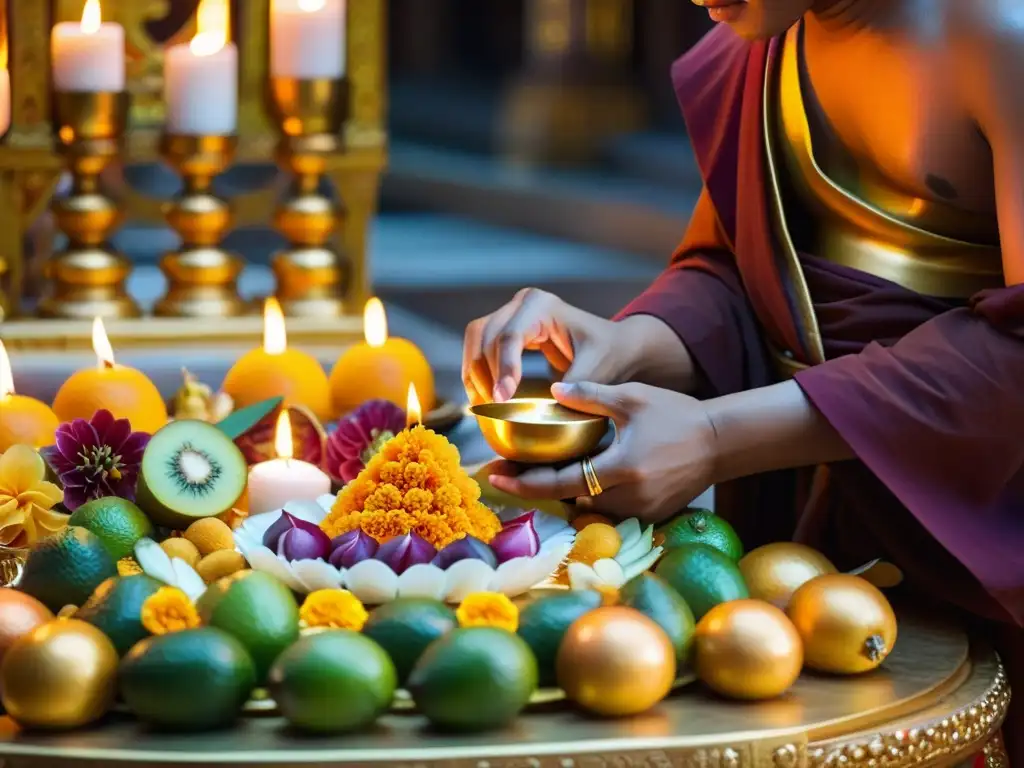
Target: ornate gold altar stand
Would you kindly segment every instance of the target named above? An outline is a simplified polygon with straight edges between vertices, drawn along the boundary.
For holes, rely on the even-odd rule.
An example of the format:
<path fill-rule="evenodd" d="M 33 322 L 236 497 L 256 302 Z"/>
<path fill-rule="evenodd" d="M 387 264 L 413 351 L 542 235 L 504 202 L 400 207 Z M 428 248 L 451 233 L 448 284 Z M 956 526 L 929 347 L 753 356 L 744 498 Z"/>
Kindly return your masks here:
<path fill-rule="evenodd" d="M 9 349 L 89 347 L 89 321 L 94 314 L 108 318 L 132 347 L 256 340 L 261 328 L 261 317 L 237 297 L 236 281 L 245 259 L 219 249 L 219 242 L 231 228 L 272 224 L 289 242 L 273 261 L 277 297 L 295 322 L 288 325 L 295 343 L 358 338 L 363 304 L 370 291 L 366 257 L 366 235 L 377 206 L 379 180 L 386 161 L 384 52 L 386 31 L 384 0 L 363 0 L 347 3 L 347 76 L 340 81 L 269 78 L 267 59 L 270 0 L 235 0 L 231 4 L 233 36 L 239 47 L 239 107 L 237 136 L 184 137 L 163 135 L 162 65 L 164 46 L 188 41 L 195 33 L 194 3 L 103 0 L 104 19 L 125 27 L 128 93 L 122 94 L 53 94 L 51 89 L 50 32 L 54 23 L 80 19 L 84 0 L 7 0 L 0 5 L 7 22 L 0 48 L 9 55 L 12 84 L 12 125 L 0 144 L 0 335 Z M 106 243 L 124 221 L 140 224 L 166 223 L 181 236 L 182 246 L 160 262 L 170 287 L 150 318 L 134 319 L 139 310 L 124 290 L 131 263 Z M 222 201 L 211 186 L 212 177 L 235 165 L 278 162 L 291 186 L 271 185 Z M 164 162 L 181 176 L 184 188 L 175 200 L 154 199 L 128 185 L 121 170 L 126 165 Z M 44 253 L 54 225 L 67 236 L 69 246 L 57 254 Z M 63 176 L 71 181 L 68 194 L 56 194 Z M 324 194 L 322 181 L 333 188 L 333 197 Z M 182 8 L 193 15 L 182 22 Z M 52 225 L 40 220 L 50 212 Z"/>
<path fill-rule="evenodd" d="M 227 732 L 178 736 L 148 732 L 125 720 L 115 720 L 90 731 L 52 736 L 19 733 L 12 721 L 0 719 L 0 760 L 6 768 L 98 768 L 207 765 L 288 766 L 366 765 L 457 768 L 658 768 L 673 766 L 692 768 L 908 768 L 912 766 L 959 766 L 981 757 L 987 768 L 1005 768 L 1005 754 L 995 736 L 1009 704 L 1009 690 L 998 658 L 985 644 L 972 642 L 956 627 L 930 620 L 901 617 L 899 641 L 883 670 L 851 680 L 804 675 L 788 696 L 768 703 L 744 704 L 717 700 L 694 685 L 683 690 L 646 715 L 626 720 L 589 720 L 560 706 L 527 713 L 505 732 L 468 736 L 451 736 L 431 732 L 417 715 L 390 715 L 372 732 L 328 739 L 305 739 L 287 730 L 277 717 L 252 717 Z"/>

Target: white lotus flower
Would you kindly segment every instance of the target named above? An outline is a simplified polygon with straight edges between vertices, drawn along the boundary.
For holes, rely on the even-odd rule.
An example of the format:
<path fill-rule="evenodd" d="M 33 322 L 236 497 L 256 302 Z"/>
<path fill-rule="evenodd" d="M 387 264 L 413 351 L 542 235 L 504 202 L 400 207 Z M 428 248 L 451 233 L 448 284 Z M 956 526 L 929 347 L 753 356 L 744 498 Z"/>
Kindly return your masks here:
<path fill-rule="evenodd" d="M 614 558 L 599 559 L 592 565 L 575 562 L 570 562 L 567 567 L 567 572 L 571 589 L 580 590 L 602 587 L 620 588 L 634 577 L 646 571 L 654 565 L 663 553 L 663 547 L 653 547 L 653 525 L 642 531 L 638 520 L 632 517 L 616 526 L 621 539 L 621 546 Z"/>
<path fill-rule="evenodd" d="M 339 569 L 322 560 L 289 561 L 263 545 L 264 534 L 284 511 L 306 521 L 319 525 L 334 505 L 335 496 L 326 495 L 313 502 L 290 502 L 281 510 L 248 517 L 235 532 L 236 545 L 253 569 L 268 572 L 296 592 L 307 593 L 321 589 L 346 588 L 366 604 L 381 604 L 399 597 L 426 597 L 455 603 L 473 592 L 487 591 L 500 592 L 510 597 L 524 593 L 546 581 L 564 560 L 571 548 L 576 533 L 566 521 L 539 511 L 534 513 L 534 525 L 541 543 L 536 556 L 515 558 L 493 567 L 479 560 L 458 561 L 445 570 L 431 564 L 418 564 L 398 575 L 381 560 L 365 560 L 348 569 Z M 503 522 L 523 515 L 523 509 L 507 508 L 495 513 Z"/>
<path fill-rule="evenodd" d="M 159 544 L 148 538 L 138 540 L 134 548 L 135 559 L 145 574 L 167 585 L 181 589 L 194 603 L 206 592 L 206 584 L 196 571 L 185 561 L 176 557 L 172 559 Z"/>

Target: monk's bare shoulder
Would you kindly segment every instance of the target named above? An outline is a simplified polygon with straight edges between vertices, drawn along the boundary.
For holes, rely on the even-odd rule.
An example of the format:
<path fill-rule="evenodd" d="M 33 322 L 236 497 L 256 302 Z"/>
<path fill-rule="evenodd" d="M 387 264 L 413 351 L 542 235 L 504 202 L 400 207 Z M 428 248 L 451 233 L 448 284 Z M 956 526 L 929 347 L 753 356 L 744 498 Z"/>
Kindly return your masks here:
<path fill-rule="evenodd" d="M 994 128 L 1000 124 L 1012 123 L 1017 128 L 1024 125 L 1024 90 L 1020 87 L 1024 76 L 1024 0 L 953 0 L 945 3 L 953 62 L 960 91 L 966 103 L 980 122 Z"/>

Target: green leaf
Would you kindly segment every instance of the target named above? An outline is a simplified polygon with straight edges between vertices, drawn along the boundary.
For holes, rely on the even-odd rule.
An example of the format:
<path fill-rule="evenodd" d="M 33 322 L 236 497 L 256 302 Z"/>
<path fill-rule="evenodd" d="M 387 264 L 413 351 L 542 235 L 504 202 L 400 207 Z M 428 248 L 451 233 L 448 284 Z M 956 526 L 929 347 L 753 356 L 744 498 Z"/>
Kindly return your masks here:
<path fill-rule="evenodd" d="M 224 432 L 230 438 L 234 440 L 247 432 L 279 407 L 283 401 L 283 397 L 276 397 L 255 404 L 234 412 L 220 422 L 216 426 Z"/>

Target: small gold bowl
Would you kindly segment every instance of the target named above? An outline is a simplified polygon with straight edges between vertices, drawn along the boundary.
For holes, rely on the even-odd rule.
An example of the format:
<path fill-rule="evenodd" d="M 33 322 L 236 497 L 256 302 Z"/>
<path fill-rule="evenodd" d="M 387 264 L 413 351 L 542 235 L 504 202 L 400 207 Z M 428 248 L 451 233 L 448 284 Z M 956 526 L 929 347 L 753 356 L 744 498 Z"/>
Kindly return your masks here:
<path fill-rule="evenodd" d="M 580 458 L 594 451 L 608 430 L 610 422 L 607 418 L 574 411 L 549 398 L 516 398 L 503 403 L 490 403 L 474 406 L 470 410 L 477 419 L 480 429 L 491 448 L 500 456 L 511 461 L 532 464 L 553 464 Z"/>

